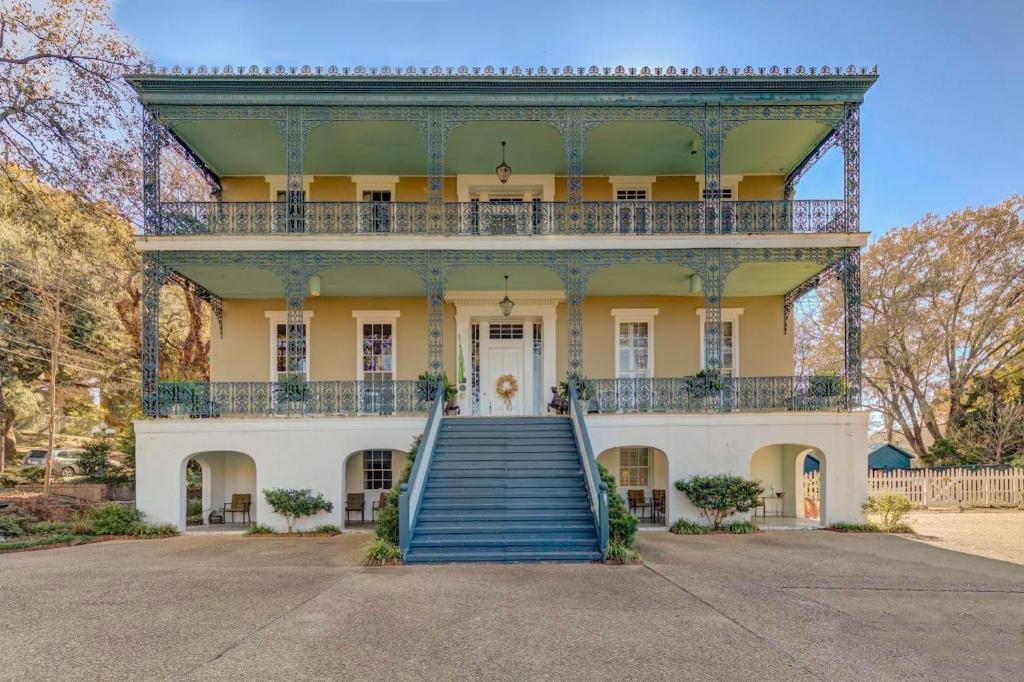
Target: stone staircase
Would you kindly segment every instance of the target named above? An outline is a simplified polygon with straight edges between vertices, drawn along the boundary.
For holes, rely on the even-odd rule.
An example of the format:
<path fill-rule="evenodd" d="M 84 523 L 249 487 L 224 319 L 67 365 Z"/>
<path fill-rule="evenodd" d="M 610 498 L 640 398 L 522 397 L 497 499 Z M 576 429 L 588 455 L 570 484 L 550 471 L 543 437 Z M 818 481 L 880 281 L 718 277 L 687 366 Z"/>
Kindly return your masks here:
<path fill-rule="evenodd" d="M 601 558 L 580 456 L 570 419 L 558 417 L 523 417 L 515 418 L 443 418 L 406 561 L 410 563 L 476 561 L 589 561 Z"/>

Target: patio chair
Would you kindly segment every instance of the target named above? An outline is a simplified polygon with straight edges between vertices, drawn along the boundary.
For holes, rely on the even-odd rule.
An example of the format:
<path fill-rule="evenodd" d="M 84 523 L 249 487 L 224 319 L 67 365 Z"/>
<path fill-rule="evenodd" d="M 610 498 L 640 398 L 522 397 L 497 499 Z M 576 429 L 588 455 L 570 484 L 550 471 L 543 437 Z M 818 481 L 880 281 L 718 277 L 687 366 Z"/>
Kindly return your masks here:
<path fill-rule="evenodd" d="M 377 511 L 388 506 L 389 492 L 381 492 L 378 499 L 372 503 L 371 514 L 371 520 L 375 522 L 375 516 Z"/>
<path fill-rule="evenodd" d="M 230 502 L 224 503 L 222 510 L 223 515 L 226 519 L 228 514 L 231 514 L 231 521 L 233 524 L 235 514 L 242 514 L 243 523 L 251 523 L 251 517 L 250 513 L 251 507 L 251 494 L 233 494 Z"/>
<path fill-rule="evenodd" d="M 346 498 L 345 513 L 345 519 L 347 524 L 350 512 L 359 512 L 361 517 L 360 523 L 365 523 L 365 493 L 349 493 Z"/>
<path fill-rule="evenodd" d="M 627 499 L 630 513 L 634 513 L 636 509 L 641 509 L 641 514 L 638 518 L 643 518 L 643 514 L 642 510 L 651 508 L 651 504 L 646 502 L 644 489 L 629 489 L 627 492 Z"/>
<path fill-rule="evenodd" d="M 652 492 L 652 516 L 655 522 L 657 522 L 665 516 L 666 510 L 666 491 L 662 489 L 654 489 Z"/>

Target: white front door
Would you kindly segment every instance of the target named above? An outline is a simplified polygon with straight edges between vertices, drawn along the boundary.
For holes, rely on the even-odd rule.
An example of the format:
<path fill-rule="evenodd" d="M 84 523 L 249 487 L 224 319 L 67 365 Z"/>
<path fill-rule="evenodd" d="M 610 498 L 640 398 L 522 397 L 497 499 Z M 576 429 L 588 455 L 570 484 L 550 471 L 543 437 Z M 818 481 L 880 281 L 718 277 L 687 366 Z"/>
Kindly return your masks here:
<path fill-rule="evenodd" d="M 526 401 L 528 394 L 527 378 L 524 370 L 525 362 L 525 349 L 522 339 L 511 341 L 490 341 L 487 347 L 483 365 L 484 375 L 481 388 L 481 412 L 486 415 L 505 416 L 521 415 L 525 413 Z M 516 389 L 513 394 L 502 397 L 499 380 L 507 390 L 512 385 L 508 377 L 515 378 Z"/>

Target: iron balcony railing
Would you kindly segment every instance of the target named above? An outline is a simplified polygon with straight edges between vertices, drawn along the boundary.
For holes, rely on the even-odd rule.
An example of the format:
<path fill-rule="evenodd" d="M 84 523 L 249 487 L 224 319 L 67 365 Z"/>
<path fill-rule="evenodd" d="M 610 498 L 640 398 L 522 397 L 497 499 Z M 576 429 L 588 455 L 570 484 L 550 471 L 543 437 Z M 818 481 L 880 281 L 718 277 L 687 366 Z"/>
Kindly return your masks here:
<path fill-rule="evenodd" d="M 607 234 L 697 234 L 707 231 L 731 233 L 847 232 L 844 200 L 769 200 L 759 201 L 591 201 L 574 204 L 563 202 L 449 202 L 435 206 L 424 202 L 304 202 L 298 215 L 288 215 L 286 202 L 162 202 L 156 235 L 235 234 L 389 234 L 494 235 Z"/>
<path fill-rule="evenodd" d="M 427 412 L 431 406 L 436 386 L 432 381 L 405 380 L 393 381 L 293 381 L 272 382 L 160 382 L 157 387 L 156 405 L 148 416 L 201 418 L 290 415 L 295 416 L 349 416 L 418 414 Z"/>
<path fill-rule="evenodd" d="M 676 378 L 642 378 L 586 379 L 583 388 L 583 396 L 588 411 L 600 413 L 669 413 L 674 412 L 693 413 L 726 411 L 814 411 L 847 409 L 851 406 L 846 395 L 844 379 L 836 376 L 800 376 L 722 377 L 689 376 Z"/>

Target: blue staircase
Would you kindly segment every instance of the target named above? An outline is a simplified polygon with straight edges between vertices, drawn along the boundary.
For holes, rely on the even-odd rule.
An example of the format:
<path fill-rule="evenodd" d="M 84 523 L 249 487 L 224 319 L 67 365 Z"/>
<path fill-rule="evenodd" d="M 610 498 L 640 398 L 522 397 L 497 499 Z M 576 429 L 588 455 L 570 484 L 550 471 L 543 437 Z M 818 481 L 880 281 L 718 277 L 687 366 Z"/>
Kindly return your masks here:
<path fill-rule="evenodd" d="M 440 427 L 406 561 L 410 563 L 476 561 L 588 561 L 602 559 L 578 447 L 570 420 L 562 417 L 521 417 L 517 418 L 444 418 Z"/>

